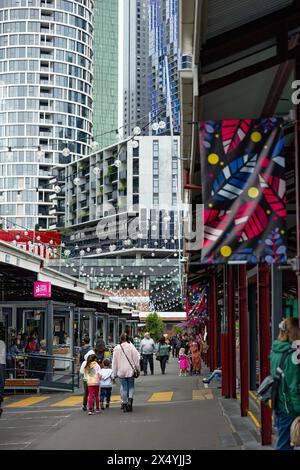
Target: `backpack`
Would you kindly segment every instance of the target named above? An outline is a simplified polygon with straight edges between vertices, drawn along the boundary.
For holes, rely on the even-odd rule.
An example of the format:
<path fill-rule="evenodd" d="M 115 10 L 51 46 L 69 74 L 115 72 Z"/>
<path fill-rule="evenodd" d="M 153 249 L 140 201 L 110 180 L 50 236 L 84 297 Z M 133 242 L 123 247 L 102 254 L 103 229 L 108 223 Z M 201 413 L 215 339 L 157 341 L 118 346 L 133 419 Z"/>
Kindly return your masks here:
<path fill-rule="evenodd" d="M 298 418 L 295 418 L 291 426 L 290 433 L 290 445 L 294 447 L 296 447 L 300 446 L 300 416 L 296 417 Z"/>
<path fill-rule="evenodd" d="M 294 348 L 290 348 L 282 354 L 281 358 L 280 363 L 276 370 L 275 376 L 270 375 L 265 378 L 260 385 L 257 391 L 257 397 L 263 404 L 268 405 L 270 399 L 273 411 L 276 406 L 279 390 L 279 386 L 284 374 L 283 371 L 285 362 L 287 357 L 290 353 L 294 352 Z"/>
<path fill-rule="evenodd" d="M 93 349 L 91 345 L 86 346 L 88 347 L 83 346 L 80 351 L 80 363 L 81 363 L 85 360 L 84 357 L 87 353 L 88 352 L 92 349 Z"/>

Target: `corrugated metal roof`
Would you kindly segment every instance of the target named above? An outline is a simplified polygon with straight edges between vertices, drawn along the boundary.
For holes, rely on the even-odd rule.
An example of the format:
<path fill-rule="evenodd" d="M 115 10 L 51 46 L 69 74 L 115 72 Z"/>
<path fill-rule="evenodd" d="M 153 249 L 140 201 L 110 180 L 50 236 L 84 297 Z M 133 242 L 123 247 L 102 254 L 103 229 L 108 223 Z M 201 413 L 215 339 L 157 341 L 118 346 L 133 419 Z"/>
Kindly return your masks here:
<path fill-rule="evenodd" d="M 207 39 L 218 35 L 252 21 L 279 10 L 292 4 L 294 0 L 214 0 L 208 0 L 207 3 Z"/>

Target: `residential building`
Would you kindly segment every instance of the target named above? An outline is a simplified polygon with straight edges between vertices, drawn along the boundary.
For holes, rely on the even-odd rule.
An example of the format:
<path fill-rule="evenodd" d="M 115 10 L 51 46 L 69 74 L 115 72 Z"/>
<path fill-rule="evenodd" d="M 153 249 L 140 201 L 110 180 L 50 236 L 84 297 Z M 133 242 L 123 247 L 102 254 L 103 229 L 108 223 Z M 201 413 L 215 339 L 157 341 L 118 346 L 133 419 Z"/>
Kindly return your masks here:
<path fill-rule="evenodd" d="M 53 204 L 48 197 L 53 190 L 50 183 L 53 166 L 62 165 L 88 154 L 91 142 L 92 130 L 92 78 L 93 0 L 79 1 L 61 0 L 2 0 L 0 10 L 0 144 L 0 215 L 4 226 L 11 228 L 14 224 L 19 227 L 33 228 L 38 224 L 40 228 L 47 229 L 54 221 L 54 216 L 49 214 L 49 207 Z"/>
<path fill-rule="evenodd" d="M 149 56 L 150 60 L 149 79 L 148 85 L 149 89 L 150 107 L 150 120 L 154 120 L 158 117 L 166 122 L 166 128 L 162 130 L 157 130 L 158 134 L 164 134 L 169 133 L 173 130 L 174 134 L 180 134 L 180 104 L 179 81 L 179 75 L 178 71 L 181 66 L 181 58 L 179 50 L 179 0 L 150 0 L 149 13 Z M 170 118 L 172 113 L 172 122 Z"/>
<path fill-rule="evenodd" d="M 169 297 L 161 308 L 166 308 L 167 302 L 172 302 L 171 308 L 176 299 L 181 302 L 182 298 L 179 293 L 181 284 L 180 263 L 180 218 L 181 214 L 179 148 L 179 137 L 175 137 L 172 145 L 170 136 L 141 136 L 134 139 L 138 143 L 138 147 L 125 140 L 81 159 L 66 166 L 64 188 L 61 193 L 65 192 L 66 204 L 65 229 L 63 233 L 67 256 L 63 256 L 59 267 L 65 272 L 79 277 L 88 276 L 93 282 L 93 287 L 104 290 L 129 289 L 143 289 L 150 292 L 149 297 L 158 304 L 162 302 L 155 297 L 156 289 L 165 289 L 167 295 L 166 285 L 171 289 Z M 58 260 L 51 262 L 58 265 Z"/>
<path fill-rule="evenodd" d="M 134 127 L 138 125 L 142 128 L 149 122 L 149 114 L 150 110 L 148 78 L 149 80 L 149 0 L 124 0 L 124 30 L 123 53 L 123 112 L 124 136 L 132 135 Z M 147 126 L 143 133 L 145 135 L 149 134 L 149 130 Z"/>

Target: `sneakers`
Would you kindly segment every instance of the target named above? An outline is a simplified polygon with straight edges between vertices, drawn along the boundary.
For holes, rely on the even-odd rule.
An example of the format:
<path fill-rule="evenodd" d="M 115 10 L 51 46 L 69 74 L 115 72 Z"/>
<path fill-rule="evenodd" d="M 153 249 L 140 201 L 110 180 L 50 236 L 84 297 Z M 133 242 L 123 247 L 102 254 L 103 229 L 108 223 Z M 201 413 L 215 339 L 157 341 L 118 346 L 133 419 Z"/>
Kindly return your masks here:
<path fill-rule="evenodd" d="M 88 415 L 92 415 L 94 413 L 90 410 L 88 413 Z"/>
<path fill-rule="evenodd" d="M 101 409 L 102 410 L 106 409 L 104 407 L 104 403 L 102 402 L 100 403 Z"/>
<path fill-rule="evenodd" d="M 82 411 L 87 411 L 87 406 L 82 406 Z"/>
<path fill-rule="evenodd" d="M 108 401 L 106 404 L 106 408 L 109 408 L 110 404 Z"/>
<path fill-rule="evenodd" d="M 207 378 L 203 378 L 202 381 L 203 383 L 208 384 L 209 384 L 209 380 Z"/>
<path fill-rule="evenodd" d="M 100 409 L 96 409 L 96 414 L 97 414 L 101 413 Z"/>

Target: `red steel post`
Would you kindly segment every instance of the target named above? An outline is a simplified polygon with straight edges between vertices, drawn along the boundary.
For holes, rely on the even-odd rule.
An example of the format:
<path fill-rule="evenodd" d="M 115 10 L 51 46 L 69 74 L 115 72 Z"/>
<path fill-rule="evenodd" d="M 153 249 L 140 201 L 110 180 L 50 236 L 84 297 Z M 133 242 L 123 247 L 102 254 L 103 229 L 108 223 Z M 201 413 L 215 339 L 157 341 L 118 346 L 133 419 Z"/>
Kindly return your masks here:
<path fill-rule="evenodd" d="M 270 364 L 269 357 L 271 346 L 271 330 L 270 323 L 271 319 L 270 306 L 270 275 L 269 266 L 264 263 L 258 266 L 258 296 L 259 338 L 260 375 L 261 381 L 270 374 Z M 262 445 L 272 445 L 272 411 L 270 407 L 263 404 L 261 404 L 261 441 Z"/>
<path fill-rule="evenodd" d="M 236 398 L 236 339 L 235 316 L 235 285 L 234 266 L 227 266 L 228 274 L 227 290 L 228 328 L 228 348 L 229 370 L 229 392 L 230 398 Z"/>
<path fill-rule="evenodd" d="M 212 367 L 214 371 L 219 365 L 218 362 L 218 325 L 217 302 L 217 292 L 216 275 L 213 275 L 212 278 L 211 282 L 212 302 L 211 306 L 212 326 L 213 347 L 212 354 Z"/>
<path fill-rule="evenodd" d="M 228 320 L 227 301 L 227 297 L 228 293 L 227 284 L 228 281 L 227 276 L 227 270 L 225 265 L 223 268 L 223 275 L 224 297 L 224 301 L 222 317 L 221 336 L 221 356 L 222 378 L 222 396 L 228 398 L 230 397 L 229 390 L 229 380 L 228 373 L 229 375 L 228 344 Z"/>
<path fill-rule="evenodd" d="M 241 416 L 247 416 L 249 408 L 249 368 L 248 345 L 248 321 L 247 314 L 248 310 L 247 301 L 247 269 L 245 264 L 238 267 L 239 277 L 239 316 L 240 358 L 240 381 L 241 411 Z"/>

